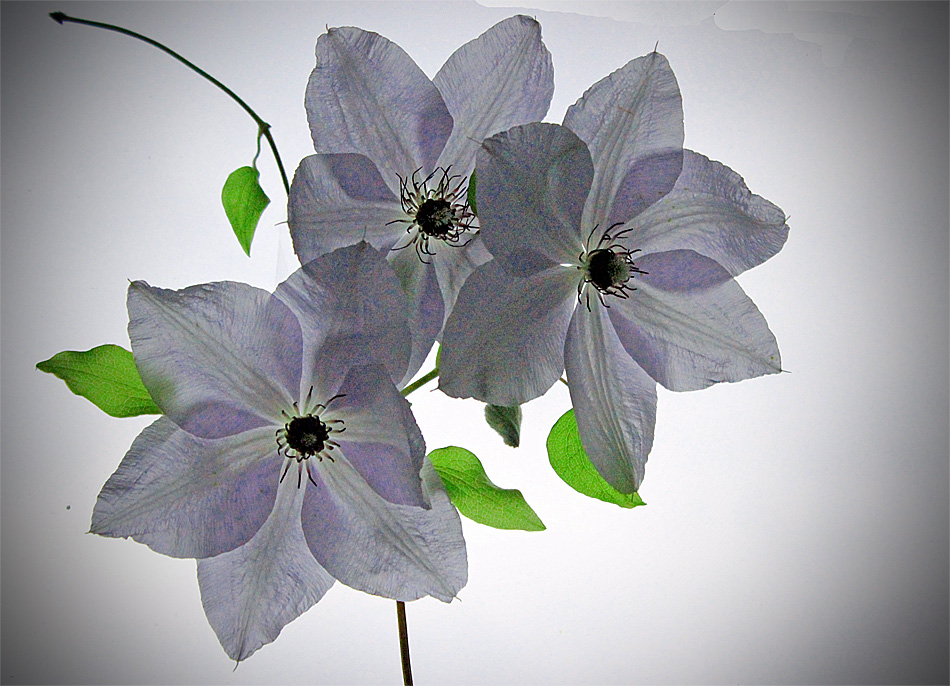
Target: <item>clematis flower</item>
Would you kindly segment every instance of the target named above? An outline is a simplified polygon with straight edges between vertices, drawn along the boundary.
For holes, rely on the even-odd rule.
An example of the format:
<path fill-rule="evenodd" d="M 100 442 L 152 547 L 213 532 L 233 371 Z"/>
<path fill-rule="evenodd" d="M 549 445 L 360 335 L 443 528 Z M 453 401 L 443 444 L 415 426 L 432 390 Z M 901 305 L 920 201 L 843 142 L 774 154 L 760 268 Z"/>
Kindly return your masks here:
<path fill-rule="evenodd" d="M 539 120 L 547 111 L 553 92 L 553 69 L 536 20 L 517 15 L 499 23 L 455 52 L 431 81 L 402 49 L 378 34 L 351 27 L 334 28 L 319 37 L 316 47 L 317 63 L 307 86 L 306 107 L 316 155 L 305 158 L 297 169 L 290 192 L 288 218 L 295 251 L 303 263 L 335 249 L 364 239 L 386 251 L 411 302 L 412 353 L 404 383 L 415 375 L 435 341 L 465 279 L 476 266 L 491 259 L 477 234 L 478 225 L 466 197 L 478 146 L 484 138 L 517 125 Z"/>
<path fill-rule="evenodd" d="M 361 591 L 405 601 L 428 595 L 450 602 L 467 580 L 467 562 L 459 518 L 431 464 L 425 458 L 425 444 L 408 406 L 392 381 L 403 377 L 409 354 L 405 296 L 385 258 L 364 242 L 319 258 L 294 273 L 271 294 L 244 284 L 222 281 L 171 292 L 134 281 L 128 290 L 129 332 L 136 363 L 145 385 L 164 415 L 141 433 L 101 492 L 93 513 L 91 531 L 104 536 L 129 537 L 169 556 L 198 558 L 198 577 L 205 614 L 230 658 L 240 661 L 277 636 L 282 627 L 318 601 L 336 580 Z"/>
<path fill-rule="evenodd" d="M 439 388 L 452 397 L 472 397 L 497 405 L 516 405 L 540 396 L 565 370 L 583 447 L 600 474 L 617 490 L 627 493 L 638 490 L 652 443 L 656 409 L 656 381 L 671 390 L 684 391 L 781 371 L 778 347 L 763 317 L 732 277 L 778 253 L 788 236 L 783 211 L 750 192 L 736 172 L 682 147 L 682 112 L 679 90 L 666 58 L 655 53 L 632 61 L 592 87 L 567 113 L 564 126 L 530 123 L 487 139 L 478 154 L 478 204 L 482 235 L 495 260 L 479 267 L 465 283 L 443 333 Z"/>

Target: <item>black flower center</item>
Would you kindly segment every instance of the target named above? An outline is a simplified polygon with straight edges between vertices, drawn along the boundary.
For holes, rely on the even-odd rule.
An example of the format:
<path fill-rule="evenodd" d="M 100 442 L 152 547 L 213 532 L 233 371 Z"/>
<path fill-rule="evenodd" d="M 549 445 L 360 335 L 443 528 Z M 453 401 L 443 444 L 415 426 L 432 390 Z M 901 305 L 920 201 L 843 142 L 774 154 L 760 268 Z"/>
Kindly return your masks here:
<path fill-rule="evenodd" d="M 415 221 L 421 231 L 427 236 L 445 240 L 452 232 L 456 225 L 456 217 L 451 205 L 448 201 L 442 198 L 435 198 L 424 201 L 416 213 Z"/>
<path fill-rule="evenodd" d="M 589 254 L 587 268 L 588 279 L 598 290 L 605 291 L 611 288 L 625 284 L 631 278 L 631 266 L 623 253 L 616 253 L 609 249 L 598 249 Z"/>
<path fill-rule="evenodd" d="M 625 229 L 612 234 L 611 230 L 623 224 L 614 224 L 603 233 L 591 250 L 590 243 L 598 227 L 592 230 L 588 238 L 585 252 L 579 255 L 580 264 L 577 268 L 583 270 L 584 278 L 578 285 L 577 291 L 579 300 L 586 284 L 594 285 L 601 304 L 609 308 L 604 296 L 615 296 L 621 298 L 628 298 L 630 292 L 637 289 L 629 284 L 635 275 L 648 273 L 636 267 L 634 256 L 640 249 L 628 249 L 620 240 L 633 230 Z M 586 299 L 586 307 L 590 310 L 589 294 Z"/>
<path fill-rule="evenodd" d="M 324 403 L 311 404 L 312 386 L 304 403 L 302 412 L 297 402 L 293 403 L 293 414 L 281 411 L 287 421 L 283 427 L 275 432 L 279 455 L 288 459 L 280 479 L 281 483 L 295 460 L 298 466 L 298 488 L 302 482 L 303 463 L 313 457 L 322 462 L 324 458 L 335 461 L 329 453 L 340 445 L 331 438 L 331 434 L 345 432 L 344 420 L 337 418 L 323 420 L 319 414 L 326 416 L 327 407 L 335 400 L 345 396 L 341 394 L 332 397 Z M 316 485 L 308 464 L 306 468 L 309 480 Z"/>
<path fill-rule="evenodd" d="M 329 431 L 327 425 L 318 416 L 312 415 L 301 417 L 295 417 L 285 426 L 287 446 L 307 458 L 323 451 L 329 438 Z"/>
<path fill-rule="evenodd" d="M 417 169 L 409 178 L 400 178 L 400 202 L 407 218 L 394 220 L 390 224 L 398 223 L 405 224 L 409 239 L 404 242 L 397 241 L 391 250 L 401 250 L 413 245 L 419 259 L 424 263 L 429 263 L 428 257 L 434 256 L 439 243 L 454 247 L 462 247 L 470 241 L 476 230 L 472 225 L 476 217 L 467 203 L 468 178 L 450 174 L 450 168 L 440 167 L 423 179 L 419 179 L 421 169 Z"/>

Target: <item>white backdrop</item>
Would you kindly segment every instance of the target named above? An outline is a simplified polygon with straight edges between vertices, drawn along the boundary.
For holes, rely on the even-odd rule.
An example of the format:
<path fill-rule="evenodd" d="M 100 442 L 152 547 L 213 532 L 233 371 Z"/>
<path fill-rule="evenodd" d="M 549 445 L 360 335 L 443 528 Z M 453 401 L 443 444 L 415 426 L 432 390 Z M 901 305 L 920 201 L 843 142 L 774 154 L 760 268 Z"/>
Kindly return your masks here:
<path fill-rule="evenodd" d="M 286 227 L 285 196 L 268 152 L 258 162 L 272 203 L 263 216 L 250 260 L 241 253 L 218 202 L 227 173 L 252 160 L 255 124 L 220 92 L 166 56 L 132 39 L 77 25 L 58 26 L 45 15 L 52 10 L 127 26 L 168 44 L 228 84 L 270 122 L 289 173 L 312 148 L 302 102 L 316 38 L 329 25 L 354 25 L 379 32 L 401 45 L 431 77 L 456 47 L 519 10 L 537 17 L 554 61 L 556 92 L 547 120 L 557 122 L 588 86 L 658 43 L 678 77 L 684 100 L 687 145 L 739 171 L 752 189 L 789 213 L 790 239 L 780 255 L 738 279 L 771 323 L 788 373 L 683 395 L 660 390 L 656 440 L 641 493 L 648 506 L 627 511 L 575 494 L 548 467 L 543 440 L 570 400 L 561 384 L 526 407 L 521 449 L 510 449 L 483 423 L 480 404 L 422 390 L 412 397 L 429 449 L 457 443 L 478 453 L 496 484 L 520 488 L 549 529 L 540 533 L 495 531 L 465 520 L 471 580 L 451 606 L 429 599 L 408 605 L 416 683 L 786 683 L 947 682 L 948 672 L 948 187 L 947 5 L 828 3 L 794 5 L 566 3 L 489 7 L 485 3 L 61 4 L 2 3 L 2 680 L 6 682 L 145 683 L 394 683 L 400 678 L 394 603 L 340 586 L 234 672 L 201 610 L 193 561 L 165 558 L 138 544 L 85 535 L 97 493 L 148 418 L 111 419 L 33 365 L 63 349 L 83 350 L 108 341 L 127 346 L 125 296 L 130 278 L 170 288 L 229 278 L 271 289 L 296 266 Z"/>

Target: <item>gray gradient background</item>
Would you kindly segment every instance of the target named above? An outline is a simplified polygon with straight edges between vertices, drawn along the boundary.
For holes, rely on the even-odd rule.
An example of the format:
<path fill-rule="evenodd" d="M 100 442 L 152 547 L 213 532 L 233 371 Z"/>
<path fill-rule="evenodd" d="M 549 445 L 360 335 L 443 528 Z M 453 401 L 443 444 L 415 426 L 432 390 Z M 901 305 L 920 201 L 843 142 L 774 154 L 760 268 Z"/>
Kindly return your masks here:
<path fill-rule="evenodd" d="M 523 10 L 539 18 L 557 72 L 552 122 L 594 82 L 660 42 L 683 90 L 687 145 L 727 164 L 790 215 L 791 237 L 780 255 L 739 279 L 772 325 L 789 373 L 682 395 L 661 390 L 655 442 L 641 494 L 650 505 L 629 512 L 575 495 L 550 471 L 543 448 L 548 428 L 570 403 L 561 385 L 524 408 L 523 448 L 509 449 L 482 423 L 480 405 L 421 390 L 413 404 L 430 448 L 459 443 L 478 452 L 496 484 L 521 488 L 549 528 L 543 533 L 500 532 L 465 521 L 471 580 L 453 605 L 427 599 L 408 606 L 417 683 L 946 683 L 948 678 L 948 176 L 947 5 L 875 4 L 672 5 L 591 2 L 538 4 Z M 394 683 L 400 675 L 393 603 L 340 586 L 235 672 L 202 614 L 193 561 L 165 558 L 133 542 L 85 535 L 98 491 L 148 418 L 110 419 L 33 365 L 59 351 L 112 342 L 127 345 L 125 295 L 129 278 L 169 287 L 233 278 L 270 289 L 294 268 L 283 192 L 268 152 L 259 164 L 272 203 L 264 215 L 251 260 L 242 255 L 218 204 L 219 189 L 230 170 L 251 162 L 255 125 L 221 93 L 152 48 L 118 35 L 48 20 L 51 9 L 124 25 L 169 44 L 229 84 L 271 123 L 289 171 L 312 150 L 302 102 L 316 38 L 328 23 L 377 30 L 405 48 L 431 77 L 454 49 L 517 9 L 468 3 L 90 4 L 2 3 L 2 674 L 3 682 L 148 683 Z"/>

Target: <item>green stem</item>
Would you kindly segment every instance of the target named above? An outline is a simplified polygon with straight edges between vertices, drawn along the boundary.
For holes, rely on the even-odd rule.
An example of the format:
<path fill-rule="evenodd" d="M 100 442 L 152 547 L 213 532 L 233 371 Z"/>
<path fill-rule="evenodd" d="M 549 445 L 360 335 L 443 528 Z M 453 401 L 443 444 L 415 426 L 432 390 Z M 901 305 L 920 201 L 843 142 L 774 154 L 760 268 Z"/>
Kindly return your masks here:
<path fill-rule="evenodd" d="M 275 158 L 286 191 L 289 196 L 290 185 L 275 143 L 270 131 L 270 125 L 263 121 L 254 110 L 229 88 L 212 76 L 182 56 L 161 43 L 136 32 L 114 25 L 71 17 L 61 12 L 52 12 L 49 16 L 58 23 L 70 22 L 104 29 L 117 32 L 145 42 L 161 50 L 191 69 L 215 85 L 227 94 L 245 110 L 258 125 L 259 132 L 267 139 Z"/>
<path fill-rule="evenodd" d="M 403 675 L 404 686 L 412 686 L 413 683 L 411 670 L 408 637 L 408 632 L 405 607 L 404 601 L 397 601 L 397 618 L 399 631 L 400 647 Z"/>
<path fill-rule="evenodd" d="M 401 391 L 402 395 L 406 396 L 418 389 L 418 388 L 432 380 L 438 376 L 438 368 L 434 368 L 428 373 L 407 386 Z"/>

